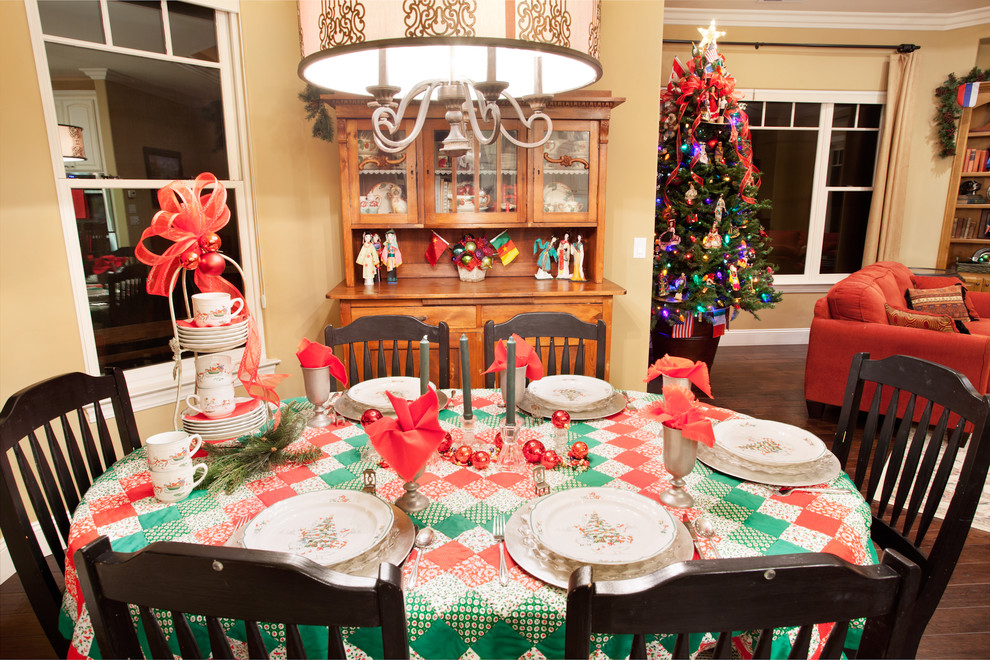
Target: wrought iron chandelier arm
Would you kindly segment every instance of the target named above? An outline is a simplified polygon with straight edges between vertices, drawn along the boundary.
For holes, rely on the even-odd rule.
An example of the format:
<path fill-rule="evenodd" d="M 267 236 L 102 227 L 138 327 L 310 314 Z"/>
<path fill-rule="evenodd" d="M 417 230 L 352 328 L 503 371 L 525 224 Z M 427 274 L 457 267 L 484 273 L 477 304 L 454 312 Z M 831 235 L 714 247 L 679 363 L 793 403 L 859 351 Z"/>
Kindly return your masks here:
<path fill-rule="evenodd" d="M 528 148 L 535 148 L 543 145 L 549 140 L 552 130 L 552 119 L 541 110 L 534 111 L 530 117 L 526 118 L 521 107 L 514 97 L 506 92 L 501 93 L 509 102 L 522 124 L 531 130 L 536 121 L 541 120 L 545 122 L 546 128 L 543 137 L 535 142 L 524 142 L 516 139 L 505 129 L 504 125 L 500 125 L 501 134 L 510 142 L 519 147 Z"/>
<path fill-rule="evenodd" d="M 381 150 L 390 153 L 398 153 L 407 148 L 419 135 L 425 122 L 429 108 L 430 100 L 434 90 L 444 82 L 439 80 L 423 81 L 413 87 L 400 103 L 397 110 L 387 106 L 380 106 L 375 109 L 372 116 L 374 138 L 377 145 Z M 426 91 L 419 107 L 414 127 L 403 140 L 393 140 L 386 135 L 394 134 L 402 120 L 409 103 L 418 95 Z"/>

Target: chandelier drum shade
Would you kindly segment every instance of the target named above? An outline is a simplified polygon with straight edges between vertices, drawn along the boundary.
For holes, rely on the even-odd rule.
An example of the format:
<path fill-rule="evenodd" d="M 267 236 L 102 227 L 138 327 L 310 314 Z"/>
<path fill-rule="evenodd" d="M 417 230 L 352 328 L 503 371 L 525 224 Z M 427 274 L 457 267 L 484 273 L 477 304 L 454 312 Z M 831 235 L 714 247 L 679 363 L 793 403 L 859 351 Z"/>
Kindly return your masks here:
<path fill-rule="evenodd" d="M 543 109 L 553 95 L 591 85 L 603 75 L 599 60 L 600 0 L 298 0 L 302 56 L 298 75 L 319 88 L 372 97 L 375 140 L 381 150 L 396 153 L 413 142 L 422 128 L 431 98 L 444 105 L 451 130 L 441 150 L 455 157 L 466 153 L 473 140 L 489 145 L 500 135 L 521 147 L 538 147 L 548 139 L 553 125 Z M 507 105 L 528 128 L 541 121 L 547 125 L 538 142 L 520 142 L 501 127 L 501 114 Z M 409 105 L 420 100 L 415 126 L 402 140 L 392 138 Z M 532 110 L 526 118 L 522 105 Z"/>

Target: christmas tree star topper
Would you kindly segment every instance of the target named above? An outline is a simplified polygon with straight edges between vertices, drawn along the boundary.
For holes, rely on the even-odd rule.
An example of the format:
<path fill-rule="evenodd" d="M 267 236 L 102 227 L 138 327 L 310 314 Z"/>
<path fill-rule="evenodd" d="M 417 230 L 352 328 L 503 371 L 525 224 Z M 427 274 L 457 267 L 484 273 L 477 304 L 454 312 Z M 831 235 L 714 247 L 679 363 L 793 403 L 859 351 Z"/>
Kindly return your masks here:
<path fill-rule="evenodd" d="M 726 34 L 725 32 L 716 30 L 714 18 L 712 19 L 709 28 L 697 28 L 702 37 L 702 39 L 698 46 L 699 50 L 703 52 L 710 44 L 712 48 L 717 48 L 716 40 Z"/>

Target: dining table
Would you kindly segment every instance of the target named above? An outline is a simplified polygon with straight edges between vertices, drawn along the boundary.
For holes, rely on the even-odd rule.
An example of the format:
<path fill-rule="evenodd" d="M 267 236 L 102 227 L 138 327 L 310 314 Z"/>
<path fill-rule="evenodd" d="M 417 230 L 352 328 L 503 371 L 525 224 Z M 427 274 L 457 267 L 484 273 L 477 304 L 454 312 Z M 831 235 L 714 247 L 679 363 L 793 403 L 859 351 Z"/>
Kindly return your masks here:
<path fill-rule="evenodd" d="M 416 526 L 434 530 L 433 541 L 422 550 L 415 587 L 408 585 L 413 561 L 402 563 L 409 644 L 413 658 L 564 658 L 566 584 L 552 584 L 527 570 L 507 552 L 508 582 L 499 581 L 500 550 L 492 529 L 497 517 L 510 515 L 539 497 L 528 465 L 520 472 L 500 472 L 495 459 L 483 470 L 435 455 L 417 481 L 430 502 L 428 508 L 408 514 Z M 230 492 L 199 489 L 180 502 L 165 503 L 155 499 L 143 447 L 109 467 L 91 486 L 71 519 L 60 630 L 71 641 L 69 657 L 100 657 L 75 570 L 73 553 L 102 534 L 110 538 L 114 551 L 135 552 L 156 541 L 178 541 L 209 545 L 233 544 L 248 523 L 271 506 L 298 495 L 326 489 L 363 490 L 368 470 L 374 470 L 375 495 L 390 503 L 404 493 L 404 481 L 375 453 L 359 421 L 343 419 L 324 428 L 307 428 L 290 449 L 320 448 L 320 458 L 305 464 L 290 463 L 252 476 Z M 825 484 L 836 491 L 782 493 L 779 488 L 721 473 L 698 461 L 684 481 L 694 503 L 686 509 L 669 509 L 676 520 L 692 521 L 703 515 L 714 528 L 714 536 L 699 538 L 690 560 L 825 551 L 860 566 L 878 563 L 870 538 L 871 508 L 842 472 Z M 569 421 L 567 444 L 586 443 L 588 465 L 571 466 L 569 461 L 544 473 L 551 494 L 583 487 L 616 489 L 641 495 L 655 502 L 673 479 L 663 465 L 662 425 L 649 408 L 662 397 L 644 392 L 624 391 L 627 406 L 605 418 Z M 471 399 L 476 439 L 494 448 L 496 434 L 505 421 L 506 406 L 498 389 L 474 389 Z M 376 630 L 344 629 L 348 658 L 382 657 L 381 640 Z M 547 419 L 519 413 L 520 441 L 538 439 L 551 448 L 558 429 Z M 441 426 L 450 432 L 456 448 L 463 424 L 461 390 L 447 390 L 447 404 L 439 413 Z M 595 657 L 620 658 L 630 654 L 631 636 L 594 635 L 591 646 Z M 711 405 L 699 404 L 714 426 L 746 416 Z M 649 637 L 651 657 L 668 656 L 674 638 Z M 733 642 L 742 658 L 752 655 L 752 638 L 742 633 Z M 701 633 L 690 638 L 695 651 L 714 646 L 714 636 Z M 775 656 L 786 657 L 787 643 L 785 634 L 773 644 Z M 326 638 L 314 632 L 308 643 L 325 653 Z M 281 643 L 279 626 L 267 628 L 273 647 Z M 298 408 L 312 407 L 304 398 L 284 402 Z M 720 593 L 697 594 L 717 606 Z M 857 644 L 859 631 L 853 626 L 848 641 Z M 236 643 L 238 630 L 227 633 Z"/>

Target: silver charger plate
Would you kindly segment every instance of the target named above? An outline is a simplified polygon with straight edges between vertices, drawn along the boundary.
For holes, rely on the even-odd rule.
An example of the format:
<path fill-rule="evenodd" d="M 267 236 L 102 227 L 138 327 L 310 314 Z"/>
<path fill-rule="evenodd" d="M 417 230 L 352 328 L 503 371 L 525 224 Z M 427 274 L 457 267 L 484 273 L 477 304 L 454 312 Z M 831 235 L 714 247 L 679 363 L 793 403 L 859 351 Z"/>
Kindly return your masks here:
<path fill-rule="evenodd" d="M 350 398 L 345 391 L 335 399 L 333 406 L 335 411 L 346 418 L 356 421 L 360 421 L 362 414 L 371 408 Z M 449 397 L 441 390 L 437 390 L 439 406 L 439 410 L 445 409 L 449 402 Z M 394 411 L 380 411 L 386 416 L 395 417 Z"/>
<path fill-rule="evenodd" d="M 367 552 L 351 560 L 327 567 L 336 571 L 352 575 L 366 577 L 377 577 L 380 563 L 386 562 L 400 567 L 412 550 L 415 538 L 415 525 L 409 516 L 393 504 L 389 502 L 394 518 L 393 527 L 379 544 Z M 224 545 L 243 548 L 243 534 L 247 524 L 236 530 Z"/>
<path fill-rule="evenodd" d="M 615 391 L 611 397 L 599 406 L 587 410 L 573 411 L 561 408 L 569 413 L 571 420 L 582 421 L 604 418 L 618 413 L 625 409 L 627 401 L 620 391 Z M 533 415 L 533 405 L 535 401 L 530 396 L 523 396 L 517 403 L 517 408 L 528 414 Z M 540 404 L 540 418 L 549 418 L 555 410 Z"/>
<path fill-rule="evenodd" d="M 808 486 L 828 482 L 841 474 L 842 470 L 838 459 L 830 451 L 820 458 L 810 462 L 806 465 L 762 470 L 749 465 L 740 464 L 732 454 L 718 447 L 710 448 L 699 442 L 697 459 L 714 470 L 743 480 L 775 486 L 795 487 Z"/>
<path fill-rule="evenodd" d="M 515 511 L 506 523 L 505 536 L 505 547 L 514 561 L 531 575 L 552 585 L 566 590 L 570 574 L 581 564 L 550 556 L 533 539 L 528 518 L 533 506 L 544 498 L 534 498 Z M 673 516 L 676 533 L 673 543 L 657 555 L 647 560 L 618 566 L 595 566 L 595 578 L 601 580 L 617 580 L 644 576 L 670 564 L 691 559 L 694 553 L 694 547 L 690 534 L 682 522 Z"/>

